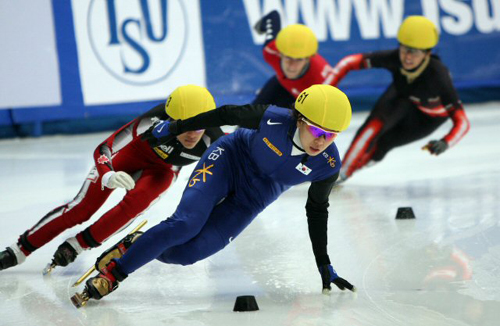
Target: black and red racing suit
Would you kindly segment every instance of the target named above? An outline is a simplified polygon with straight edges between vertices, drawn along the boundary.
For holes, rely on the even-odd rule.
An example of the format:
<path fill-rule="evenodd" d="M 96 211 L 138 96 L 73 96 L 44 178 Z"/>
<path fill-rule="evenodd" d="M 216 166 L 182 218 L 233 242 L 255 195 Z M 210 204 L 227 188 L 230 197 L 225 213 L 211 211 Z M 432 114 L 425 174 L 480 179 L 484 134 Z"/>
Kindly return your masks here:
<path fill-rule="evenodd" d="M 470 125 L 458 95 L 453 85 L 449 71 L 436 55 L 432 55 L 423 71 L 411 81 L 402 71 L 398 49 L 394 50 L 382 51 L 364 54 L 356 54 L 345 57 L 334 68 L 335 78 L 331 84 L 336 85 L 349 71 L 354 70 L 376 68 L 384 68 L 391 72 L 393 81 L 376 103 L 369 116 L 357 132 L 343 160 L 342 174 L 348 177 L 372 160 L 376 162 L 381 161 L 387 153 L 395 147 L 404 145 L 428 136 L 450 117 L 453 123 L 452 129 L 442 138 L 450 147 L 454 145 L 468 132 Z"/>

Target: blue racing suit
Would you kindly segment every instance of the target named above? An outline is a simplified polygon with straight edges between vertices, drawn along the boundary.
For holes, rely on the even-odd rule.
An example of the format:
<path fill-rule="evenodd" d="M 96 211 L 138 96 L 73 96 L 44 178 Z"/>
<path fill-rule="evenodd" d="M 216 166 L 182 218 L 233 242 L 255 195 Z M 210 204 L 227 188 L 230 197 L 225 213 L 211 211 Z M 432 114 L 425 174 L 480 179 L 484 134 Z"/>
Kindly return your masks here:
<path fill-rule="evenodd" d="M 194 170 L 184 191 L 181 201 L 173 215 L 150 229 L 142 235 L 117 263 L 118 267 L 124 274 L 128 274 L 152 260 L 157 259 L 165 263 L 188 265 L 208 257 L 222 249 L 241 233 L 255 217 L 290 187 L 305 182 L 312 182 L 306 207 L 313 250 L 318 266 L 330 263 L 326 249 L 326 230 L 328 195 L 337 177 L 341 164 L 336 146 L 333 142 L 325 151 L 315 156 L 308 156 L 293 139 L 297 129 L 297 120 L 291 110 L 272 106 L 246 105 L 248 106 L 226 106 L 184 121 L 177 121 L 175 126 L 169 129 L 177 129 L 175 134 L 210 127 L 214 125 L 233 124 L 250 127 L 254 129 L 241 128 L 230 134 L 220 138 L 207 149 Z"/>

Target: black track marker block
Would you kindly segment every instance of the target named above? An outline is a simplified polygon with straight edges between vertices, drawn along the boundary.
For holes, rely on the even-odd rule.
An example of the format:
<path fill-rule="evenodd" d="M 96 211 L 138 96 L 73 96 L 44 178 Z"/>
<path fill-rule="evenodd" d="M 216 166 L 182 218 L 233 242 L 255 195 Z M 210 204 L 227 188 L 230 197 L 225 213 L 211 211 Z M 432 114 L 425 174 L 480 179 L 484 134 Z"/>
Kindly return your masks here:
<path fill-rule="evenodd" d="M 415 219 L 415 215 L 412 208 L 410 207 L 399 207 L 397 211 L 396 218 L 397 219 Z"/>
<path fill-rule="evenodd" d="M 250 295 L 245 295 L 247 296 L 238 296 L 236 299 L 235 305 L 234 306 L 233 311 L 239 312 L 250 311 L 255 311 L 259 310 L 255 297 Z"/>

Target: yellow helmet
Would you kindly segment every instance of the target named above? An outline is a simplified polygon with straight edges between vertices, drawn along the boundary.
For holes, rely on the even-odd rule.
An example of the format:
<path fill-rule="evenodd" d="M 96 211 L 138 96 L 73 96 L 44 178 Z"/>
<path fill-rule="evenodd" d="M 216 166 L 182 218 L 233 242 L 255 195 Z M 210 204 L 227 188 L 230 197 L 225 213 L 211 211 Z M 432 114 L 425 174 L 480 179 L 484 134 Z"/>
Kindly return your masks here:
<path fill-rule="evenodd" d="M 173 91 L 168 98 L 165 105 L 165 109 L 168 116 L 175 120 L 181 119 L 182 120 L 195 116 L 201 113 L 215 109 L 216 105 L 213 97 L 206 88 L 194 85 L 187 85 L 185 86 L 180 86 Z"/>
<path fill-rule="evenodd" d="M 433 48 L 437 45 L 439 38 L 439 34 L 437 29 L 433 22 L 424 16 L 408 16 L 403 22 L 399 29 L 397 37 L 400 44 L 413 48 L 425 50 Z"/>
<path fill-rule="evenodd" d="M 313 85 L 301 92 L 297 98 L 295 104 L 295 109 L 309 120 L 315 124 L 326 129 L 340 132 L 346 129 L 349 125 L 351 120 L 352 112 L 351 106 L 349 100 L 345 94 L 337 88 L 330 85 Z"/>
<path fill-rule="evenodd" d="M 276 45 L 279 51 L 286 56 L 293 58 L 305 58 L 314 55 L 318 49 L 318 41 L 312 30 L 307 26 L 299 24 L 294 24 L 286 27 L 279 32 L 276 39 Z"/>

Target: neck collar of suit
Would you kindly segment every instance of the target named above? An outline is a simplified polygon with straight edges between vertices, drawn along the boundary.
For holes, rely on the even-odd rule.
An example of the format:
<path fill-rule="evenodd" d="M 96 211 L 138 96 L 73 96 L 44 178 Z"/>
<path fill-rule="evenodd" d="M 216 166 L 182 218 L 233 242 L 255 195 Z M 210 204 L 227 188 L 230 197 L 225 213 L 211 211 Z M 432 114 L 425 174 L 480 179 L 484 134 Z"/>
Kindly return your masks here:
<path fill-rule="evenodd" d="M 429 64 L 430 60 L 430 56 L 428 55 L 423 61 L 420 65 L 420 66 L 416 68 L 411 70 L 407 70 L 402 67 L 400 69 L 401 74 L 406 77 L 408 83 L 410 84 L 414 82 L 423 72 L 427 67 Z"/>

